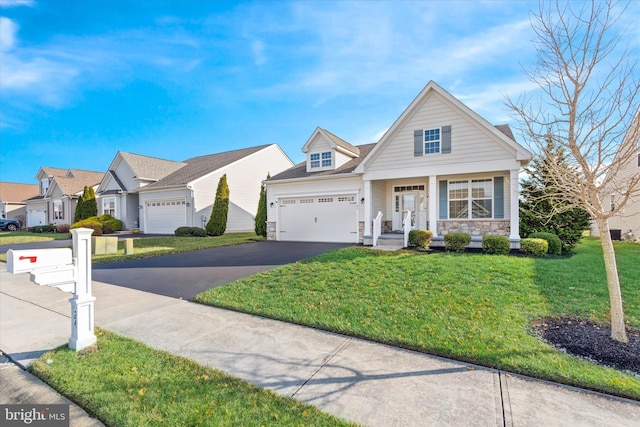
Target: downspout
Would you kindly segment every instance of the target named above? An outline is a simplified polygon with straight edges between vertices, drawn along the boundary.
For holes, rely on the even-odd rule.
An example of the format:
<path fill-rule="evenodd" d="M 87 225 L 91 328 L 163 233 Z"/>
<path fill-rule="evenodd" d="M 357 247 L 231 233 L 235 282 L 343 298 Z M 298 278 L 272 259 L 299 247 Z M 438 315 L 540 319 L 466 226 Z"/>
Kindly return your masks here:
<path fill-rule="evenodd" d="M 193 226 L 197 226 L 196 223 L 196 215 L 194 192 L 193 188 L 189 185 L 187 185 L 187 188 L 190 192 L 190 204 L 189 208 L 191 213 L 192 220 L 190 225 Z"/>

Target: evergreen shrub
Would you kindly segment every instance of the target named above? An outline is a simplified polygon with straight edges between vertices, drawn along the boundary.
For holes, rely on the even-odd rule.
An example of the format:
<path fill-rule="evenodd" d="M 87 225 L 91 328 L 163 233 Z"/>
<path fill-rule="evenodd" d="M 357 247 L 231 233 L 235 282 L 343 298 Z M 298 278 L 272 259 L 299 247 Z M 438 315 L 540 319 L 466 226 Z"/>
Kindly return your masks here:
<path fill-rule="evenodd" d="M 471 242 L 471 236 L 467 233 L 449 233 L 444 236 L 445 246 L 445 250 L 454 252 L 461 253 L 465 251 L 465 247 Z"/>
<path fill-rule="evenodd" d="M 549 245 L 547 241 L 543 239 L 537 238 L 525 238 L 520 240 L 520 251 L 525 254 L 539 257 L 547 255 Z"/>
<path fill-rule="evenodd" d="M 410 230 L 408 238 L 408 245 L 413 246 L 419 249 L 427 249 L 430 245 L 433 234 L 430 230 Z"/>
<path fill-rule="evenodd" d="M 489 254 L 504 255 L 508 255 L 510 251 L 510 240 L 507 236 L 485 235 L 482 240 L 482 248 L 484 253 Z"/>
<path fill-rule="evenodd" d="M 530 238 L 537 238 L 546 240 L 548 243 L 548 253 L 554 255 L 560 255 L 562 252 L 562 242 L 558 236 L 552 233 L 542 232 L 536 232 L 538 233 L 533 233 L 528 236 Z"/>

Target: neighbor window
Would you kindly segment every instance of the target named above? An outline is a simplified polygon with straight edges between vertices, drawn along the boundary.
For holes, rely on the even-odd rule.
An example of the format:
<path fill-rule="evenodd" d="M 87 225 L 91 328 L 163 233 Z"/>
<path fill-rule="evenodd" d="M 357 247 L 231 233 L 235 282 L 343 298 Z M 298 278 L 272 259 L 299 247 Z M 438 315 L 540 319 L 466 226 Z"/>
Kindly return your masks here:
<path fill-rule="evenodd" d="M 316 153 L 310 154 L 310 168 L 330 167 L 332 166 L 332 152 L 323 152 L 321 153 Z"/>
<path fill-rule="evenodd" d="M 492 218 L 493 214 L 493 179 L 477 179 L 475 180 L 450 181 L 448 185 L 449 201 L 449 218 L 454 219 L 475 219 Z M 471 192 L 468 191 L 471 187 Z"/>
<path fill-rule="evenodd" d="M 61 200 L 57 200 L 53 202 L 54 218 L 56 220 L 60 220 L 64 219 L 63 212 L 63 205 Z"/>
<path fill-rule="evenodd" d="M 440 153 L 440 140 L 441 142 L 440 133 L 440 128 L 435 129 L 428 129 L 424 130 L 424 154 L 429 154 Z"/>
<path fill-rule="evenodd" d="M 103 214 L 108 214 L 112 216 L 115 216 L 115 198 L 106 198 L 104 199 L 103 200 Z"/>

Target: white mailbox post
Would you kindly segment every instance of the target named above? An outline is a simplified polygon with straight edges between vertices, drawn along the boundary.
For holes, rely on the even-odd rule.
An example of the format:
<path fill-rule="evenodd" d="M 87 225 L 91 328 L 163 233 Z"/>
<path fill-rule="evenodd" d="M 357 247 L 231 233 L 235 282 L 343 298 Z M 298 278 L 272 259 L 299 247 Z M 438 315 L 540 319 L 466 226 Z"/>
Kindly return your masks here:
<path fill-rule="evenodd" d="M 73 240 L 73 251 L 67 248 L 57 249 L 23 250 L 16 250 L 10 249 L 7 253 L 7 269 L 9 273 L 30 273 L 31 281 L 36 284 L 56 287 L 65 292 L 73 292 L 74 296 L 69 300 L 71 304 L 71 321 L 72 331 L 69 343 L 69 348 L 79 351 L 95 343 L 97 339 L 94 333 L 94 298 L 91 293 L 91 235 L 94 230 L 83 228 L 71 229 Z"/>

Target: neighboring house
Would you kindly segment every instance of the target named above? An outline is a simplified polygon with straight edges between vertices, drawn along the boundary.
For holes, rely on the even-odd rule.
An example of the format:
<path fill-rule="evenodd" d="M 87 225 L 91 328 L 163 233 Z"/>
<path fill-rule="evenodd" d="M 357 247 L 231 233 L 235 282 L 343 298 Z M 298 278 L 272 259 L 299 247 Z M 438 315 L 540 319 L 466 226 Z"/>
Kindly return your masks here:
<path fill-rule="evenodd" d="M 611 205 L 613 210 L 619 202 L 622 193 L 626 193 L 634 181 L 637 189 L 637 183 L 640 178 L 640 109 L 639 109 L 630 128 L 626 134 L 618 152 L 618 156 L 623 155 L 628 159 L 616 174 L 610 189 Z M 609 219 L 609 227 L 614 238 L 620 238 L 640 242 L 640 191 L 636 190 L 619 214 Z"/>
<path fill-rule="evenodd" d="M 83 192 L 85 186 L 90 186 L 96 188 L 104 176 L 104 173 L 77 169 L 65 169 L 41 167 L 35 178 L 39 181 L 40 195 L 25 200 L 27 212 L 27 228 L 39 225 L 72 225 L 78 198 Z"/>
<path fill-rule="evenodd" d="M 24 226 L 26 226 L 26 219 L 27 209 L 24 200 L 37 196 L 39 193 L 39 189 L 38 185 L 6 182 L 0 182 L 0 217 L 4 219 L 10 219 L 17 220 Z"/>
<path fill-rule="evenodd" d="M 516 142 L 508 125 L 493 126 L 434 82 L 430 82 L 386 132 L 376 144 L 354 146 L 321 128 L 315 130 L 301 149 L 307 156 L 306 161 L 266 181 L 268 209 L 268 239 L 277 240 L 345 242 L 371 244 L 373 221 L 379 211 L 383 214 L 380 231 L 386 233 L 401 230 L 404 212 L 411 211 L 411 228 L 432 230 L 435 244 L 442 244 L 443 235 L 452 232 L 465 232 L 473 235 L 476 245 L 483 235 L 491 234 L 509 236 L 513 247 L 519 247 L 518 175 L 520 168 L 530 161 L 532 154 Z"/>
<path fill-rule="evenodd" d="M 185 165 L 185 163 L 162 159 L 125 152 L 117 152 L 96 192 L 99 214 L 109 214 L 123 221 L 123 228 L 132 229 L 140 227 L 140 220 L 141 208 L 137 191 L 144 186 L 154 183 Z"/>
<path fill-rule="evenodd" d="M 254 231 L 254 219 L 257 208 L 262 181 L 270 174 L 275 175 L 291 167 L 293 163 L 277 144 L 265 145 L 197 157 L 185 160 L 182 167 L 153 183 L 138 189 L 140 213 L 140 227 L 146 234 L 173 234 L 176 228 L 183 226 L 194 226 L 204 228 L 210 216 L 220 178 L 226 173 L 230 194 L 230 200 L 226 232 Z"/>

